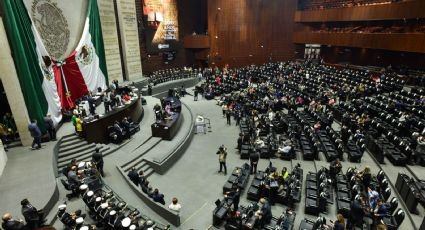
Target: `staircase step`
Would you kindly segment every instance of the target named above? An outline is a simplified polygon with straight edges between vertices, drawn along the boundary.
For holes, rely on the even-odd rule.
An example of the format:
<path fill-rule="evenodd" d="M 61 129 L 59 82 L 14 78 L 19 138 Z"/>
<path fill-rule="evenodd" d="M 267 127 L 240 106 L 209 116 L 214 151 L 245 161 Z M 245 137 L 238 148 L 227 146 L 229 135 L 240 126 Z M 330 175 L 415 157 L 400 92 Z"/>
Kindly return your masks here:
<path fill-rule="evenodd" d="M 7 143 L 7 148 L 10 148 L 22 146 L 21 140 L 18 138 L 16 139 L 8 144 Z"/>
<path fill-rule="evenodd" d="M 77 158 L 76 157 L 77 162 L 85 161 L 90 160 L 92 156 L 92 152 L 88 152 L 88 153 L 81 156 Z M 70 158 L 68 161 L 64 161 L 60 163 L 58 163 L 58 169 L 60 169 L 67 166 L 71 159 L 73 159 L 74 158 Z M 101 150 L 102 153 L 110 148 L 109 146 L 105 146 L 107 147 L 102 149 Z"/>
<path fill-rule="evenodd" d="M 154 173 L 154 172 L 153 168 L 149 168 L 148 170 L 144 171 L 145 178 L 147 178 Z"/>
<path fill-rule="evenodd" d="M 76 158 L 77 159 L 85 155 L 90 155 L 90 156 L 95 152 L 96 146 L 97 145 L 95 145 L 90 148 L 83 151 L 79 151 L 75 152 L 72 154 L 67 155 L 66 157 L 62 157 L 58 158 L 58 164 L 60 164 L 64 162 L 68 162 L 72 159 Z M 101 148 L 100 146 L 100 152 L 102 152 L 102 153 L 108 150 L 109 150 L 110 147 L 106 146 L 107 147 L 102 146 Z"/>
<path fill-rule="evenodd" d="M 125 171 L 127 171 L 136 166 L 143 161 L 143 155 L 144 155 L 157 145 L 158 143 L 162 141 L 162 139 L 160 138 L 152 138 L 149 140 L 138 149 L 136 150 L 139 154 L 137 156 L 121 166 L 124 170 Z"/>
<path fill-rule="evenodd" d="M 82 139 L 77 135 L 75 134 L 71 134 L 69 135 L 63 136 L 61 140 L 61 142 L 67 142 L 78 139 Z"/>
<path fill-rule="evenodd" d="M 144 173 L 149 167 L 150 169 L 150 164 L 149 166 L 148 162 L 144 161 L 142 163 L 137 166 L 136 167 L 137 171 L 143 170 Z"/>
<path fill-rule="evenodd" d="M 76 153 L 84 151 L 88 149 L 95 148 L 96 146 L 96 144 L 94 143 L 90 143 L 92 144 L 89 144 L 78 146 L 75 147 L 66 151 L 59 151 L 58 156 L 58 158 L 60 158 L 75 154 Z"/>
<path fill-rule="evenodd" d="M 71 140 L 64 143 L 64 142 L 61 143 L 59 147 L 59 152 L 68 150 L 74 148 L 75 146 L 79 146 L 84 144 L 88 144 L 89 143 L 85 140 L 81 139 L 78 138 L 78 139 Z"/>

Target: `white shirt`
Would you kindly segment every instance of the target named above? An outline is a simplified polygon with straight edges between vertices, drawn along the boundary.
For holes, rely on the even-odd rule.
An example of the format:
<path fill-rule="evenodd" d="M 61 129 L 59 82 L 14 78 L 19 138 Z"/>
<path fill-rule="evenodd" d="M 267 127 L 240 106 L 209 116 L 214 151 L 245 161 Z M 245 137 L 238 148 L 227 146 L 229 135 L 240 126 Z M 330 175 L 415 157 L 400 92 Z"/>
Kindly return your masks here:
<path fill-rule="evenodd" d="M 179 212 L 180 212 L 181 206 L 179 203 L 175 204 L 171 203 L 168 207 L 170 207 L 168 208 L 174 211 Z"/>

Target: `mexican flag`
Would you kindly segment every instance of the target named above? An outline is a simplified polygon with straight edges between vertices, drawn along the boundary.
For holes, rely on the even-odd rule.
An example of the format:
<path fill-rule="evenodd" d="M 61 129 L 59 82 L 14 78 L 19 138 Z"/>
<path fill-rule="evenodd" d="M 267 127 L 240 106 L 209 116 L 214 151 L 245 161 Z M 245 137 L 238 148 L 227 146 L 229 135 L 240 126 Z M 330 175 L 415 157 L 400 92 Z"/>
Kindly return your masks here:
<path fill-rule="evenodd" d="M 22 0 L 3 0 L 4 22 L 22 91 L 30 117 L 39 121 L 38 124 L 43 131 L 45 130 L 43 118 L 46 114 L 50 113 L 56 126 L 61 121 L 63 112 L 73 107 L 73 102 L 77 99 L 85 95 L 90 91 L 95 92 L 98 88 L 105 89 L 108 83 L 102 33 L 97 3 L 97 0 L 88 0 L 87 15 L 82 35 L 78 44 L 74 51 L 67 57 L 63 60 L 55 60 L 48 52 L 44 44 L 42 39 L 28 13 L 30 9 L 26 8 Z"/>

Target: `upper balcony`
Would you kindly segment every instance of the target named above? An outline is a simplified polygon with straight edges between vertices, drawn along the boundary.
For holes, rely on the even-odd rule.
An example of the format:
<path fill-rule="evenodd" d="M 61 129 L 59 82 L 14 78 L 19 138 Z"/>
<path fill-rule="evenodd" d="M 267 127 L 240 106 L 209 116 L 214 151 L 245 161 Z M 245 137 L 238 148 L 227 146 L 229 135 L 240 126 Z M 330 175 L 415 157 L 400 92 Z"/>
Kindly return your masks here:
<path fill-rule="evenodd" d="M 388 4 L 370 5 L 328 9 L 306 10 L 299 10 L 295 12 L 294 21 L 297 22 L 327 22 L 350 21 L 362 21 L 385 20 L 420 18 L 425 18 L 425 1 L 421 0 L 415 1 L 408 1 Z"/>

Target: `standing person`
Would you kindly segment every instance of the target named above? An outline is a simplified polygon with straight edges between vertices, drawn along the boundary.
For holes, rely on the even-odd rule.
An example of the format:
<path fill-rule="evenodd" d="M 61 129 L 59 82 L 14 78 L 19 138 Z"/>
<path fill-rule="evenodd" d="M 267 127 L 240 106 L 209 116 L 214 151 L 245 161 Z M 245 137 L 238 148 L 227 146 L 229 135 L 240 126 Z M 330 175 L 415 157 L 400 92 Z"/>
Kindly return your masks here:
<path fill-rule="evenodd" d="M 222 107 L 222 113 L 224 118 L 226 116 L 226 112 L 228 109 L 228 107 L 224 101 Z"/>
<path fill-rule="evenodd" d="M 42 224 L 43 220 L 43 216 L 27 199 L 23 199 L 21 202 L 21 207 L 22 205 L 21 212 L 24 217 L 27 224 L 27 226 L 26 224 L 27 229 L 32 230 L 36 229 Z"/>
<path fill-rule="evenodd" d="M 76 124 L 76 131 L 77 133 L 81 138 L 83 129 L 82 127 L 82 123 L 83 123 L 81 119 L 81 117 L 82 116 L 78 115 L 77 114 L 75 122 Z"/>
<path fill-rule="evenodd" d="M 50 140 L 56 140 L 56 131 L 54 126 L 53 121 L 51 117 L 51 114 L 47 114 L 46 118 L 45 116 L 44 119 L 45 124 L 47 131 L 48 131 Z"/>
<path fill-rule="evenodd" d="M 107 91 L 106 89 L 104 96 L 103 95 L 104 109 L 105 111 L 104 112 L 105 114 L 109 112 L 110 110 L 111 99 L 110 98 L 111 92 L 110 94 L 109 88 Z"/>
<path fill-rule="evenodd" d="M 360 197 L 359 199 L 355 199 L 351 204 L 350 209 L 350 215 L 348 219 L 347 225 L 347 229 L 350 230 L 356 229 L 355 228 L 355 226 L 359 225 L 363 220 L 364 215 L 365 217 L 365 213 L 363 208 L 364 204 L 364 197 Z"/>
<path fill-rule="evenodd" d="M 100 148 L 96 148 L 94 153 L 92 155 L 92 159 L 93 163 L 95 163 L 97 169 L 101 175 L 103 177 L 104 177 L 104 173 L 103 169 L 104 163 L 103 159 L 103 155 L 100 151 Z"/>
<path fill-rule="evenodd" d="M 198 99 L 198 95 L 199 93 L 197 87 L 195 87 L 194 94 L 194 101 L 197 101 Z"/>
<path fill-rule="evenodd" d="M 226 193 L 225 198 L 229 198 L 232 199 L 233 209 L 235 211 L 237 211 L 239 206 L 240 198 L 240 190 L 237 184 L 236 185 L 233 189 L 233 191 L 229 192 Z"/>
<path fill-rule="evenodd" d="M 383 222 L 383 218 L 388 215 L 388 211 L 386 206 L 381 199 L 378 199 L 377 202 L 377 206 L 374 210 L 375 221 L 374 224 L 376 229 L 386 229 L 385 223 Z"/>
<path fill-rule="evenodd" d="M 335 160 L 331 162 L 329 169 L 329 172 L 332 179 L 335 179 L 337 174 L 339 174 L 341 172 L 342 168 L 341 162 L 340 162 L 339 158 L 336 158 Z"/>
<path fill-rule="evenodd" d="M 239 125 L 240 125 L 241 115 L 242 117 L 241 112 L 240 110 L 236 110 L 234 114 L 234 117 L 236 121 L 236 126 Z"/>
<path fill-rule="evenodd" d="M 127 175 L 132 182 L 137 186 L 139 185 L 139 176 L 135 167 L 133 167 L 128 173 Z"/>
<path fill-rule="evenodd" d="M 75 132 L 77 132 L 76 119 L 78 114 L 78 110 L 74 109 L 73 112 L 72 119 L 71 117 L 72 124 L 74 127 Z"/>
<path fill-rule="evenodd" d="M 226 113 L 227 123 L 229 125 L 231 125 L 231 111 L 229 108 L 227 111 L 226 109 Z"/>
<path fill-rule="evenodd" d="M 224 167 L 224 174 L 227 175 L 226 159 L 227 155 L 226 149 L 223 144 L 222 146 L 219 147 L 219 149 L 216 154 L 219 155 L 219 160 L 220 168 L 218 172 L 222 172 L 222 168 Z"/>
<path fill-rule="evenodd" d="M 35 119 L 33 119 L 31 124 L 29 124 L 28 129 L 30 132 L 32 137 L 33 137 L 32 147 L 33 151 L 35 149 L 40 149 L 41 147 L 41 135 L 42 135 L 40 130 L 37 124 L 37 120 Z M 37 148 L 34 146 L 37 145 Z"/>
<path fill-rule="evenodd" d="M 254 152 L 252 152 L 249 157 L 250 161 L 251 168 L 251 172 L 249 173 L 253 174 L 257 172 L 257 167 L 259 159 L 259 157 L 260 157 L 258 152 L 256 151 Z"/>
<path fill-rule="evenodd" d="M 342 214 L 337 214 L 337 219 L 333 224 L 333 230 L 344 230 L 345 228 L 345 220 Z"/>
<path fill-rule="evenodd" d="M 96 103 L 95 105 L 96 101 L 93 97 L 91 91 L 88 96 L 88 99 L 87 100 L 89 104 L 89 110 L 91 115 L 95 115 Z"/>

